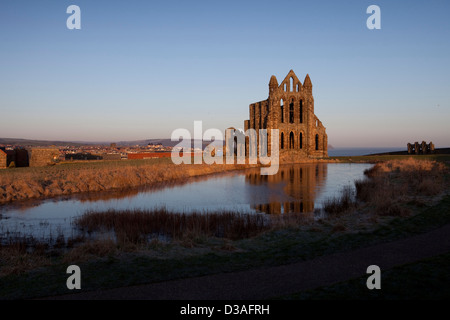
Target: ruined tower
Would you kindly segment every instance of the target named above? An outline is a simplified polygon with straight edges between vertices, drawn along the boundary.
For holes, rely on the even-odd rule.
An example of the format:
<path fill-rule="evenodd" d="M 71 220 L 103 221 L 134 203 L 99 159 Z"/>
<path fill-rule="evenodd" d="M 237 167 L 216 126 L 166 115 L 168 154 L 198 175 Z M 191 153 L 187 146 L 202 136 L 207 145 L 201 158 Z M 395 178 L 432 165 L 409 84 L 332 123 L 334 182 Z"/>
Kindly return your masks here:
<path fill-rule="evenodd" d="M 314 113 L 314 101 L 312 91 L 312 83 L 308 73 L 302 84 L 295 74 L 291 69 L 284 79 L 279 85 L 276 77 L 272 75 L 269 82 L 269 95 L 268 99 L 250 104 L 249 109 L 250 119 L 245 121 L 244 125 L 245 131 L 248 129 L 255 129 L 258 133 L 260 129 L 267 129 L 270 135 L 270 129 L 279 129 L 279 134 L 280 160 L 294 161 L 303 158 L 315 158 L 328 157 L 327 146 L 328 145 L 327 138 L 326 129 Z M 268 142 L 272 141 L 269 135 Z"/>

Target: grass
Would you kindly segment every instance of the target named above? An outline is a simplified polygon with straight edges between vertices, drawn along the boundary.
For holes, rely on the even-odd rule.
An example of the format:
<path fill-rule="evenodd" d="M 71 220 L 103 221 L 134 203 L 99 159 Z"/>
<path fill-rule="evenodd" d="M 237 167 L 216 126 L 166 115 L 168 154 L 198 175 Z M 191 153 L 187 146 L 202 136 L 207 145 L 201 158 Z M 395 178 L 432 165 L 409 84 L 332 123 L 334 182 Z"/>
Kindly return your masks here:
<path fill-rule="evenodd" d="M 287 300 L 374 300 L 441 300 L 450 298 L 450 273 L 448 272 L 450 263 L 450 253 L 441 255 L 390 269 L 382 272 L 380 290 L 368 290 L 366 284 L 368 275 L 340 283 L 290 295 L 279 297 L 276 299 Z"/>

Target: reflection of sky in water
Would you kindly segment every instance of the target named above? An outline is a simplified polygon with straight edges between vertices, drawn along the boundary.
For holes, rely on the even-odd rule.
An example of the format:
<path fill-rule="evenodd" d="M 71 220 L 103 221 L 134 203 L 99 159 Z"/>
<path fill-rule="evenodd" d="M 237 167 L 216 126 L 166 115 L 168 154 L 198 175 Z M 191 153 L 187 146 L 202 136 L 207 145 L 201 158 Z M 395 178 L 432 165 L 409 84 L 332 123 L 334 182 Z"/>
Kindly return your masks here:
<path fill-rule="evenodd" d="M 328 164 L 328 170 L 326 178 L 324 182 L 324 186 L 320 193 L 316 194 L 315 204 L 320 208 L 322 204 L 326 199 L 333 197 L 339 196 L 341 191 L 343 187 L 349 185 L 354 188 L 354 181 L 364 178 L 363 172 L 374 165 L 368 164 Z M 320 188 L 317 185 L 316 188 Z"/>
<path fill-rule="evenodd" d="M 6 219 L 0 220 L 0 234 L 8 230 L 38 236 L 48 236 L 51 231 L 54 236 L 60 231 L 70 236 L 72 231 L 70 223 L 72 218 L 81 214 L 88 210 L 124 209 L 165 207 L 170 211 L 181 211 L 186 212 L 207 210 L 212 211 L 217 211 L 222 209 L 245 212 L 256 212 L 255 206 L 273 201 L 280 202 L 286 202 L 298 200 L 285 192 L 289 177 L 285 177 L 283 181 L 273 182 L 261 179 L 255 183 L 249 183 L 246 179 L 245 172 L 253 172 L 259 174 L 259 169 L 251 171 L 239 171 L 222 175 L 214 175 L 207 179 L 193 181 L 185 184 L 144 191 L 132 195 L 114 199 L 89 201 L 81 201 L 75 198 L 62 200 L 48 200 L 39 202 L 33 206 L 17 208 L 13 206 L 7 206 L 0 207 L 0 212 Z M 337 196 L 344 185 L 353 185 L 353 181 L 363 177 L 363 171 L 372 165 L 366 164 L 319 164 L 327 167 L 323 179 L 316 179 L 314 184 L 309 186 L 315 190 L 309 190 L 314 196 L 314 206 L 319 208 L 326 198 Z M 298 168 L 303 165 L 295 165 L 294 168 Z M 293 185 L 300 182 L 294 181 Z"/>

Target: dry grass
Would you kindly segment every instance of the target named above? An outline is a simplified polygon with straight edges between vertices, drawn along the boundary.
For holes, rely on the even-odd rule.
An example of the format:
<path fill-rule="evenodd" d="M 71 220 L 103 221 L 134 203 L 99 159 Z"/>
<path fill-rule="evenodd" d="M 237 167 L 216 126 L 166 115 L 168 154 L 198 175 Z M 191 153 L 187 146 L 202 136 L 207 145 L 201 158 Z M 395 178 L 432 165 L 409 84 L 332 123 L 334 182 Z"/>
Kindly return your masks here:
<path fill-rule="evenodd" d="M 274 230 L 290 228 L 296 228 L 300 226 L 310 225 L 314 223 L 314 212 L 307 212 L 305 213 L 287 213 L 280 215 L 271 216 L 269 221 L 271 229 Z"/>
<path fill-rule="evenodd" d="M 356 204 L 354 198 L 354 194 L 353 190 L 349 185 L 343 188 L 339 197 L 330 198 L 324 201 L 323 205 L 324 211 L 331 215 L 336 216 L 347 212 L 355 208 Z"/>
<path fill-rule="evenodd" d="M 362 201 L 375 208 L 375 212 L 379 215 L 398 216 L 406 216 L 410 214 L 411 210 L 405 207 L 405 203 L 410 202 L 412 198 L 417 196 L 426 197 L 434 196 L 445 190 L 445 176 L 447 169 L 444 164 L 433 161 L 409 158 L 404 160 L 392 160 L 377 164 L 371 169 L 365 172 L 369 179 L 359 180 L 355 182 L 356 192 L 357 199 Z"/>
<path fill-rule="evenodd" d="M 0 277 L 11 274 L 19 274 L 29 270 L 48 265 L 51 263 L 50 259 L 47 254 L 48 245 L 39 243 L 34 243 L 34 247 L 33 250 L 29 250 L 29 243 L 24 240 L 20 240 L 16 241 L 11 241 L 11 243 L 0 245 Z"/>
<path fill-rule="evenodd" d="M 408 216 L 413 212 L 405 205 L 419 202 L 425 203 L 431 199 L 431 197 L 438 195 L 446 189 L 446 175 L 448 170 L 444 163 L 428 160 L 419 160 L 412 158 L 399 160 L 391 160 L 379 163 L 364 172 L 367 178 L 355 181 L 356 197 L 353 197 L 351 188 L 349 187 L 344 189 L 339 197 L 331 198 L 325 201 L 323 206 L 325 211 L 332 216 L 337 216 L 346 213 L 354 211 L 362 206 L 369 207 L 371 212 L 381 216 Z"/>
<path fill-rule="evenodd" d="M 227 164 L 217 165 L 174 165 L 168 158 L 164 161 L 142 160 L 132 160 L 120 162 L 115 161 L 87 164 L 69 164 L 37 168 L 17 168 L 13 170 L 1 170 L 0 175 L 0 203 L 4 203 L 19 200 L 67 195 L 76 193 L 135 188 L 143 186 L 149 186 L 169 181 L 185 180 L 191 177 L 232 170 L 243 169 L 249 165 L 231 165 Z"/>
<path fill-rule="evenodd" d="M 63 262 L 67 263 L 88 261 L 90 259 L 99 257 L 112 256 L 119 252 L 116 243 L 111 239 L 99 239 L 101 240 L 88 241 L 80 245 L 75 247 L 64 255 Z"/>

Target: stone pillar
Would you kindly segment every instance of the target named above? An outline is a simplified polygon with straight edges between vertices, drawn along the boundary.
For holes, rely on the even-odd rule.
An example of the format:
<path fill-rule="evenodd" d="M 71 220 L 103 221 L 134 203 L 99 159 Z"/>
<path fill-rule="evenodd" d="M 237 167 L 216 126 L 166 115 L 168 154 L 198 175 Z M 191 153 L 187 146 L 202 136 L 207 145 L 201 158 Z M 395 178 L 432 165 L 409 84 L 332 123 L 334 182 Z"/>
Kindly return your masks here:
<path fill-rule="evenodd" d="M 422 141 L 421 146 L 422 154 L 426 154 L 427 152 L 427 145 L 425 141 Z"/>
<path fill-rule="evenodd" d="M 259 132 L 260 127 L 261 129 L 260 118 L 261 104 L 260 103 L 256 104 L 255 105 L 254 109 L 255 109 L 254 113 L 255 117 L 255 128 L 258 134 Z"/>
<path fill-rule="evenodd" d="M 328 142 L 327 144 L 327 136 L 328 135 L 324 134 L 323 139 L 323 157 L 328 157 L 327 146 Z"/>
<path fill-rule="evenodd" d="M 420 146 L 418 142 L 415 142 L 414 145 L 415 153 L 416 155 L 420 153 Z"/>
<path fill-rule="evenodd" d="M 250 128 L 251 128 L 255 129 L 255 115 L 254 111 L 255 107 L 252 103 L 249 107 L 250 111 Z"/>
<path fill-rule="evenodd" d="M 430 153 L 434 153 L 435 152 L 435 148 L 434 144 L 430 141 L 429 147 Z"/>

